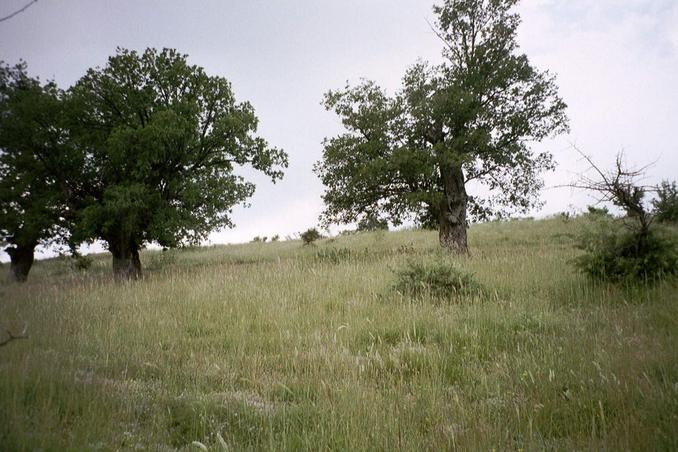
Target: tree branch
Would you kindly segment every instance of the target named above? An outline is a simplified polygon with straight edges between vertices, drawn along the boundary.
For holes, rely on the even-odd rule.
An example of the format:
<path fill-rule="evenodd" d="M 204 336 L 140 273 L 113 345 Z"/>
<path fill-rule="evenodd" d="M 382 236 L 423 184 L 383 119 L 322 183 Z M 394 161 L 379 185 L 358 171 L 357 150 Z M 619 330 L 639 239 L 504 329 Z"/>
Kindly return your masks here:
<path fill-rule="evenodd" d="M 615 160 L 614 170 L 609 172 L 604 171 L 594 163 L 592 159 L 573 144 L 572 148 L 587 161 L 590 166 L 597 174 L 599 179 L 594 179 L 580 174 L 579 181 L 567 185 L 571 188 L 584 189 L 598 193 L 602 196 L 597 202 L 611 202 L 624 210 L 629 218 L 636 218 L 641 231 L 648 231 L 653 219 L 653 214 L 647 210 L 643 203 L 644 194 L 655 188 L 640 185 L 636 182 L 637 178 L 644 176 L 646 171 L 653 163 L 644 166 L 639 169 L 629 169 L 624 165 L 623 152 L 619 153 Z"/>
<path fill-rule="evenodd" d="M 447 48 L 449 50 L 458 58 L 460 58 L 459 53 L 458 55 L 458 50 L 445 40 L 444 36 L 430 23 L 428 19 L 425 19 L 430 28 L 433 32 L 442 42 Z"/>
<path fill-rule="evenodd" d="M 33 0 L 20 9 L 4 17 L 0 18 L 0 22 L 2 22 L 12 18 L 13 17 L 21 13 L 37 2 L 39 0 Z"/>

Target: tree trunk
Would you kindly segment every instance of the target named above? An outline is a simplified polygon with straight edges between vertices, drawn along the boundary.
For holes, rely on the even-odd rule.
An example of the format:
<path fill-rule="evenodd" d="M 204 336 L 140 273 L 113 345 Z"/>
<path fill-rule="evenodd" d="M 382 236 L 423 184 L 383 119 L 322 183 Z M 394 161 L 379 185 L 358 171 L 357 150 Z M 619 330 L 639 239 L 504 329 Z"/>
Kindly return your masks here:
<path fill-rule="evenodd" d="M 10 274 L 12 279 L 18 282 L 25 282 L 34 261 L 34 251 L 36 244 L 30 244 L 28 245 L 16 245 L 18 246 L 6 250 L 10 257 L 11 261 L 10 268 Z"/>
<path fill-rule="evenodd" d="M 462 168 L 460 167 L 448 167 L 440 170 L 444 188 L 443 199 L 441 200 L 439 222 L 439 238 L 441 246 L 453 253 L 460 254 L 464 254 L 468 253 L 467 237 L 467 217 L 466 219 L 468 197 L 465 188 L 465 180 Z"/>
<path fill-rule="evenodd" d="M 139 247 L 132 241 L 108 241 L 109 249 L 112 254 L 112 263 L 114 278 L 117 280 L 134 280 L 139 279 L 142 275 L 141 263 L 139 257 Z"/>

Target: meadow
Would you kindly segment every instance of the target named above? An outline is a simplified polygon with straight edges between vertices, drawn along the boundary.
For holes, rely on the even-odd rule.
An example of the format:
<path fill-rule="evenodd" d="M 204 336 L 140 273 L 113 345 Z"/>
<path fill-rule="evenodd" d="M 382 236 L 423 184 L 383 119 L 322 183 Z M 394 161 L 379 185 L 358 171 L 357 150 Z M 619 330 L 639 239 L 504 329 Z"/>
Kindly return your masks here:
<path fill-rule="evenodd" d="M 38 261 L 25 285 L 4 282 L 0 289 L 0 327 L 17 333 L 26 325 L 28 337 L 0 348 L 0 450 L 369 450 L 678 450 L 678 285 L 674 280 L 641 286 L 602 284 L 577 273 L 569 262 L 577 253 L 572 240 L 586 220 L 562 218 L 479 224 L 470 229 L 471 258 L 441 256 L 436 232 L 413 230 L 345 235 L 304 246 L 297 240 L 142 253 L 144 280 L 118 284 L 111 279 L 109 255 L 96 256 L 90 269 L 78 272 L 65 259 Z M 474 275 L 484 292 L 446 300 L 433 297 L 410 297 L 394 290 L 395 272 L 409 260 L 450 259 Z"/>

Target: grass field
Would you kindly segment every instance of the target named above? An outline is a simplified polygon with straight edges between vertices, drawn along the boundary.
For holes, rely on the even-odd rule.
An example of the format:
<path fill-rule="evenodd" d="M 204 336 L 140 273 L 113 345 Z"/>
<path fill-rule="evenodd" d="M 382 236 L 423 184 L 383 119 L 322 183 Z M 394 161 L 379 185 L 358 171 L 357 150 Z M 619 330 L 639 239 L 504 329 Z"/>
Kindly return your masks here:
<path fill-rule="evenodd" d="M 668 281 L 648 287 L 621 287 L 591 282 L 575 272 L 567 261 L 576 255 L 572 238 L 585 219 L 478 224 L 470 229 L 471 258 L 457 259 L 485 289 L 482 295 L 463 296 L 449 302 L 425 297 L 413 300 L 393 290 L 394 272 L 409 259 L 429 259 L 439 254 L 436 233 L 423 231 L 377 232 L 321 240 L 316 246 L 303 247 L 299 241 L 248 244 L 141 254 L 147 277 L 135 283 L 117 284 L 111 280 L 109 257 L 102 254 L 87 272 L 77 272 L 58 259 L 38 263 L 24 286 L 5 283 L 0 289 L 0 328 L 18 332 L 27 324 L 28 339 L 14 341 L 0 349 L 0 450 L 198 450 L 195 440 L 214 450 L 523 450 L 678 450 L 678 284 Z"/>

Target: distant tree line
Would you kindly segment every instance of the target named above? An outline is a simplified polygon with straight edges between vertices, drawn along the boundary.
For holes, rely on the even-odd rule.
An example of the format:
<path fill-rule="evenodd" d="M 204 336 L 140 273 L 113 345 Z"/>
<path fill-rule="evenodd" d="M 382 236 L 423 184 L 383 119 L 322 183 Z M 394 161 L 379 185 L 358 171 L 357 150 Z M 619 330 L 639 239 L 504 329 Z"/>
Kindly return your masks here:
<path fill-rule="evenodd" d="M 141 275 L 140 249 L 152 242 L 168 247 L 198 243 L 213 229 L 232 225 L 230 218 L 231 208 L 251 197 L 256 186 L 233 172 L 238 167 L 247 165 L 269 176 L 274 182 L 280 179 L 287 164 L 287 154 L 256 135 L 258 121 L 251 103 L 236 101 L 229 82 L 221 77 L 207 75 L 202 68 L 187 63 L 187 56 L 170 49 L 148 49 L 142 53 L 119 48 L 103 68 L 91 68 L 74 86 L 64 91 L 53 82 L 42 83 L 28 75 L 25 62 L 14 65 L 0 64 L 0 238 L 11 260 L 11 274 L 17 281 L 25 280 L 30 270 L 36 245 L 54 243 L 66 245 L 76 254 L 79 243 L 103 240 L 113 257 L 113 272 L 116 278 L 135 279 Z"/>

